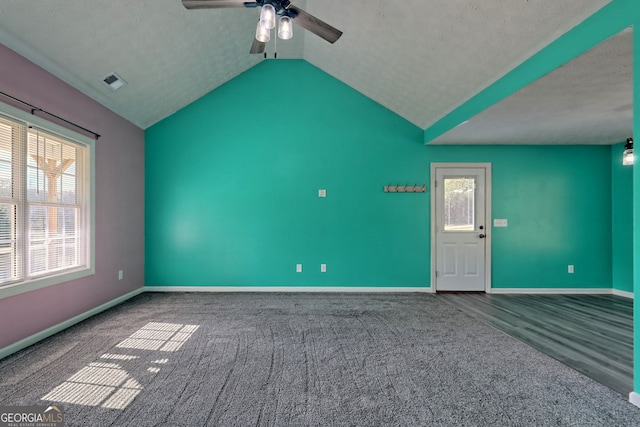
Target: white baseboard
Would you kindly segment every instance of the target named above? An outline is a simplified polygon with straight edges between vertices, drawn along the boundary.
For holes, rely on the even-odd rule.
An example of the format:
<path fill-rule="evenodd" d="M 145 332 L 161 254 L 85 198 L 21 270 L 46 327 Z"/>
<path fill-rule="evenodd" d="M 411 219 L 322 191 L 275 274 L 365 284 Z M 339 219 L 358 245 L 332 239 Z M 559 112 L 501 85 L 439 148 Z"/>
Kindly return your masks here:
<path fill-rule="evenodd" d="M 499 294 L 612 294 L 612 288 L 492 288 L 486 293 Z"/>
<path fill-rule="evenodd" d="M 263 293 L 272 292 L 295 293 L 414 293 L 418 292 L 423 293 L 433 293 L 432 287 L 323 287 L 303 286 L 299 287 L 295 286 L 239 286 L 237 287 L 231 286 L 144 286 L 144 292 L 217 292 L 221 293 L 236 292 L 258 292 Z"/>
<path fill-rule="evenodd" d="M 143 287 L 108 302 L 88 311 L 74 317 L 28 337 L 6 347 L 0 349 L 0 360 L 37 342 L 57 333 L 101 312 L 113 307 L 143 292 Z"/>
<path fill-rule="evenodd" d="M 430 287 L 325 287 L 303 286 L 144 286 L 144 292 L 213 292 L 218 293 L 241 292 L 268 293 L 272 292 L 293 293 L 435 293 L 434 289 Z M 612 294 L 633 299 L 633 293 L 607 288 L 492 288 L 486 293 L 499 294 L 588 294 L 601 295 Z"/>
<path fill-rule="evenodd" d="M 263 293 L 272 292 L 295 293 L 434 293 L 434 287 L 321 287 L 305 286 L 301 287 L 289 286 L 236 286 L 145 286 L 108 302 L 88 311 L 21 340 L 4 348 L 0 349 L 0 360 L 37 342 L 63 330 L 99 313 L 115 306 L 143 292 L 216 292 L 220 293 L 231 292 L 248 292 Z M 634 295 L 632 292 L 599 288 L 492 288 L 487 293 L 500 294 L 612 294 L 633 299 Z M 629 399 L 631 403 L 640 407 L 640 395 L 632 392 Z"/>
<path fill-rule="evenodd" d="M 623 291 L 615 289 L 613 289 L 612 292 L 613 295 L 615 295 L 627 298 L 634 299 L 634 294 L 633 292 Z"/>
<path fill-rule="evenodd" d="M 637 392 L 633 392 L 629 393 L 629 402 L 638 407 L 640 407 L 640 394 L 636 393 Z"/>

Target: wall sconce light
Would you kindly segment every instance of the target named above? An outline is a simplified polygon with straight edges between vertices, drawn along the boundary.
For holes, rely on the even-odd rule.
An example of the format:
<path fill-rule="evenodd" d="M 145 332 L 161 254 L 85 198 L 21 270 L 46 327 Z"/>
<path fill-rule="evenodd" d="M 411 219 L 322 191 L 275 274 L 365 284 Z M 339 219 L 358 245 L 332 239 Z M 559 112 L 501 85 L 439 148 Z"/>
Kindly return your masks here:
<path fill-rule="evenodd" d="M 633 139 L 631 138 L 627 138 L 626 143 L 624 148 L 622 163 L 624 165 L 632 165 L 634 164 L 633 143 Z"/>

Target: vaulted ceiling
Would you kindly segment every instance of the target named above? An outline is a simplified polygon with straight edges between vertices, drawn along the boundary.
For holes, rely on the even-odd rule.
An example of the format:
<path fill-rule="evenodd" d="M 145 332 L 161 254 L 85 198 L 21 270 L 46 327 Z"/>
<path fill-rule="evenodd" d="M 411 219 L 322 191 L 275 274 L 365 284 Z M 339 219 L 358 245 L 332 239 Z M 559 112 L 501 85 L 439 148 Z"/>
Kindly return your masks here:
<path fill-rule="evenodd" d="M 345 32 L 341 39 L 332 45 L 296 25 L 293 40 L 277 42 L 278 58 L 303 58 L 424 130 L 607 4 L 610 0 L 430 0 L 380 1 L 296 0 L 294 4 Z M 259 9 L 236 9 L 186 10 L 179 0 L 60 0 L 0 1 L 0 41 L 143 129 L 150 126 L 266 59 L 248 53 L 255 31 Z M 618 143 L 631 127 L 631 31 L 627 31 L 515 94 L 433 142 L 444 143 L 559 143 L 568 134 L 566 143 Z M 618 112 L 600 122 L 598 129 L 609 124 L 618 131 L 587 140 L 565 128 L 577 129 L 599 115 L 599 109 Z M 114 71 L 129 84 L 115 93 L 103 84 L 102 79 Z M 547 121 L 550 137 L 539 136 L 527 116 L 534 114 L 536 122 Z M 276 89 L 295 82 L 295 76 L 266 76 Z M 272 39 L 266 50 L 272 59 L 275 47 Z M 591 114 L 581 115 L 579 109 L 589 106 Z"/>
<path fill-rule="evenodd" d="M 539 79 L 434 140 L 435 144 L 566 144 L 610 144 L 624 141 L 633 135 L 633 34 L 630 28 L 600 44 L 589 51 Z"/>

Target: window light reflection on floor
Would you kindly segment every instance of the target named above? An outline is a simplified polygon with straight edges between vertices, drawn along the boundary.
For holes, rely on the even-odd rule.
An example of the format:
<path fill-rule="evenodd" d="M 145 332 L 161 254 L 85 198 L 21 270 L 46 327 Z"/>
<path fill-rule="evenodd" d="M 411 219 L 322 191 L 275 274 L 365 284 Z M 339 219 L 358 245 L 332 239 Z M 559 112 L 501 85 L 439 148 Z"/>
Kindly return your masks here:
<path fill-rule="evenodd" d="M 94 362 L 83 368 L 42 398 L 44 400 L 90 406 L 97 406 L 101 404 L 104 408 L 124 409 L 140 392 L 144 388 L 134 379 L 129 377 L 128 373 L 118 364 Z"/>
<path fill-rule="evenodd" d="M 174 352 L 180 349 L 183 345 L 199 327 L 198 325 L 184 325 L 152 322 L 146 325 L 128 338 L 116 345 L 119 348 L 124 348 L 148 350 L 154 350 L 170 352 Z"/>
<path fill-rule="evenodd" d="M 104 353 L 100 358 L 104 361 L 90 363 L 43 397 L 41 400 L 90 406 L 100 406 L 109 409 L 125 409 L 143 389 L 142 385 L 126 371 L 121 364 L 141 358 L 141 356 L 113 353 Z M 116 348 L 170 352 L 178 351 L 197 329 L 200 325 L 191 325 L 151 322 L 146 325 L 115 346 Z M 161 369 L 158 365 L 164 365 L 170 361 L 166 358 L 151 361 L 155 366 L 148 367 L 147 371 L 154 374 L 158 373 Z"/>
<path fill-rule="evenodd" d="M 110 354 L 108 353 L 101 356 L 102 359 L 126 360 L 134 360 L 138 358 L 138 356 L 134 356 L 118 354 Z"/>

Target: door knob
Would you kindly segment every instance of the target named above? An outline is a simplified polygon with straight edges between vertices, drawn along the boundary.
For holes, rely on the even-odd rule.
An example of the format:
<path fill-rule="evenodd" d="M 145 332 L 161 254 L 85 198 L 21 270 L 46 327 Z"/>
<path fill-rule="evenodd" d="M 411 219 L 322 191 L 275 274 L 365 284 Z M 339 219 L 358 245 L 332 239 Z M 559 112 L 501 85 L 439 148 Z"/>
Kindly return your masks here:
<path fill-rule="evenodd" d="M 481 239 L 486 237 L 486 235 L 485 234 L 481 234 L 480 233 L 479 238 L 481 238 Z"/>

